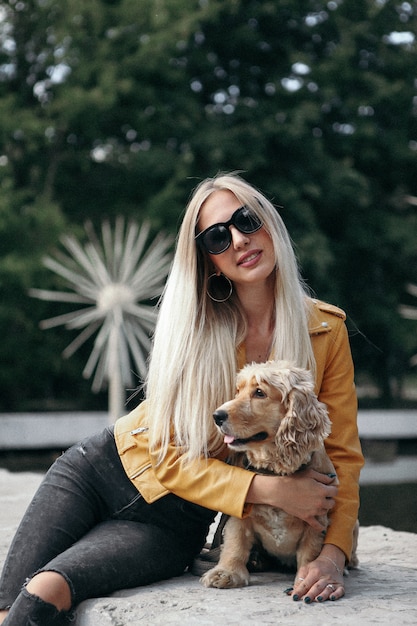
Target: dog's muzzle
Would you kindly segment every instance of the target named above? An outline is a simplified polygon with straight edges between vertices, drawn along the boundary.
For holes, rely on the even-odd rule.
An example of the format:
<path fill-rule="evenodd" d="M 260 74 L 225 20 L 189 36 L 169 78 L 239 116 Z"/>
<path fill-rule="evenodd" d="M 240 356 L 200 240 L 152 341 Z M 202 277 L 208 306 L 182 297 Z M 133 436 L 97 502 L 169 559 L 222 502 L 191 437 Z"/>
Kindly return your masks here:
<path fill-rule="evenodd" d="M 245 438 L 238 438 L 231 434 L 226 431 L 230 430 L 227 427 L 223 428 L 224 423 L 226 422 L 229 416 L 228 412 L 223 409 L 218 409 L 213 413 L 213 417 L 216 424 L 224 436 L 224 441 L 230 446 L 236 447 L 239 446 L 244 446 L 249 443 L 254 442 L 263 441 L 268 438 L 268 433 L 264 431 L 259 432 L 249 437 Z"/>

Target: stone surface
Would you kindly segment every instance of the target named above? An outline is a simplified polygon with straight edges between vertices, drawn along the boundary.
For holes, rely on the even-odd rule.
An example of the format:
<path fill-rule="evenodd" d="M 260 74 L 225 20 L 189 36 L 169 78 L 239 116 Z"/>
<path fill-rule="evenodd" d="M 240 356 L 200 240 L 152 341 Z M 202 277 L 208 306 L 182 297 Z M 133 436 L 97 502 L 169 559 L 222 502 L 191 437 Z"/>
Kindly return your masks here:
<path fill-rule="evenodd" d="M 291 584 L 291 577 L 285 574 L 267 573 L 252 575 L 250 586 L 244 589 L 220 590 L 203 588 L 196 577 L 190 574 L 146 587 L 117 592 L 110 597 L 85 601 L 78 609 L 75 626 L 135 626 L 167 624 L 210 626 L 224 624 L 228 626 L 261 625 L 311 626 L 317 624 L 324 626 L 344 625 L 349 626 L 384 624 L 399 625 L 417 624 L 415 593 L 417 585 L 417 534 L 395 531 L 379 526 L 361 527 L 359 543 L 360 568 L 352 572 L 346 580 L 346 597 L 339 601 L 308 605 L 290 600 L 282 591 Z M 42 477 L 31 473 L 11 473 L 0 469 L 0 562 L 2 563 L 11 539 L 25 508 Z"/>

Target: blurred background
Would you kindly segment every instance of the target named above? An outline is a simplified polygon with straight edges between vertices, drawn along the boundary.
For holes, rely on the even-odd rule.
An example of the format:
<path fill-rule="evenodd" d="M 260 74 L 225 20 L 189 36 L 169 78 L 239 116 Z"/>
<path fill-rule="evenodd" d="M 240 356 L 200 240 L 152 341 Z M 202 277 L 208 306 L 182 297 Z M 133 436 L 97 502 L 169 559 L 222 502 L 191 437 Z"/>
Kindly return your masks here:
<path fill-rule="evenodd" d="M 30 288 L 66 291 L 65 280 L 43 264 L 44 255 L 60 255 L 62 237 L 70 235 L 83 243 L 87 238 L 84 225 L 87 220 L 99 231 L 104 220 L 114 224 L 118 216 L 141 223 L 148 221 L 152 236 L 162 232 L 175 237 L 188 196 L 201 179 L 223 171 L 238 171 L 277 204 L 293 239 L 304 278 L 314 295 L 347 311 L 361 410 L 392 410 L 407 420 L 406 435 L 381 435 L 387 447 L 381 450 L 378 432 L 367 436 L 366 455 L 386 462 L 393 457 L 417 455 L 417 15 L 417 1 L 369 0 L 106 0 L 2 0 L 0 12 L 0 465 L 12 467 L 18 451 L 10 451 L 2 437 L 2 415 L 107 410 L 107 388 L 94 393 L 82 372 L 91 352 L 93 337 L 66 360 L 61 353 L 77 333 L 60 327 L 41 330 L 41 320 L 70 312 L 75 305 L 32 298 Z M 393 485 L 364 485 L 362 513 L 364 523 L 385 523 L 387 512 L 398 511 L 401 522 L 389 519 L 386 525 L 417 531 L 417 472 Z M 142 376 L 132 367 L 138 385 Z"/>

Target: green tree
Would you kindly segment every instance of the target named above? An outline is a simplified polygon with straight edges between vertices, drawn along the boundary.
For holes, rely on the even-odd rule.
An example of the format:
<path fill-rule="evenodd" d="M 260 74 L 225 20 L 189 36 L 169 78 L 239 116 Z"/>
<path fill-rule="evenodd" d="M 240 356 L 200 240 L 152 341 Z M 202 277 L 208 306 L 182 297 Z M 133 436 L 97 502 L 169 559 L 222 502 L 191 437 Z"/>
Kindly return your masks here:
<path fill-rule="evenodd" d="M 192 0 L 95 0 L 64 3 L 53 0 L 8 0 L 0 8 L 0 180 L 4 218 L 0 234 L 16 252 L 21 248 L 8 211 L 17 215 L 29 209 L 41 229 L 43 210 L 52 222 L 39 246 L 28 249 L 18 283 L 12 283 L 16 273 L 1 251 L 0 272 L 3 277 L 0 313 L 3 334 L 17 305 L 24 316 L 26 341 L 42 345 L 44 361 L 54 363 L 56 346 L 35 331 L 37 320 L 49 315 L 28 300 L 25 289 L 39 283 L 40 247 L 46 253 L 64 229 L 78 230 L 86 217 L 95 222 L 121 214 L 139 221 L 149 217 L 154 229 L 175 230 L 191 188 L 200 179 L 221 170 L 239 170 L 283 207 L 282 214 L 295 242 L 305 277 L 318 296 L 343 306 L 350 314 L 352 328 L 360 331 L 351 339 L 359 378 L 368 378 L 382 390 L 384 404 L 392 402 L 416 345 L 414 331 L 398 314 L 398 305 L 404 301 L 406 283 L 416 283 L 416 211 L 406 198 L 417 196 L 415 173 L 417 142 L 415 86 L 417 3 L 388 0 L 279 0 Z M 45 397 L 47 386 L 37 379 L 38 392 L 15 387 L 4 406 L 18 406 L 22 398 Z M 37 369 L 38 351 L 30 350 L 27 368 Z M 33 241 L 28 220 L 18 224 Z"/>

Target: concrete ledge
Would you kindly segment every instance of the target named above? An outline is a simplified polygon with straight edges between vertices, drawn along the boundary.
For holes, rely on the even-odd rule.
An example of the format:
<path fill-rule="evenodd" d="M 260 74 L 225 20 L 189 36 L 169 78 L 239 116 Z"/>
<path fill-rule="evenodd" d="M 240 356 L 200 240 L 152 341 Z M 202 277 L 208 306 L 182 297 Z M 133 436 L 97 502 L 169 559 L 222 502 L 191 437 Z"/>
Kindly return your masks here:
<path fill-rule="evenodd" d="M 217 626 L 221 624 L 237 626 L 271 625 L 284 624 L 288 626 L 336 625 L 357 626 L 399 624 L 417 624 L 417 612 L 413 598 L 415 591 L 416 570 L 413 555 L 417 549 L 417 535 L 406 533 L 398 533 L 382 527 L 368 527 L 361 530 L 359 551 L 361 562 L 361 568 L 352 572 L 346 580 L 346 596 L 343 600 L 310 605 L 293 601 L 282 592 L 293 583 L 289 575 L 269 573 L 252 575 L 250 586 L 242 589 L 226 590 L 204 589 L 196 578 L 188 574 L 181 577 L 139 589 L 121 591 L 108 598 L 89 600 L 81 604 L 77 613 L 76 626 L 135 626 L 164 624 Z"/>
<path fill-rule="evenodd" d="M 204 589 L 197 578 L 189 574 L 145 587 L 120 591 L 109 597 L 85 601 L 78 608 L 74 626 L 145 626 L 168 624 L 187 626 L 216 626 L 223 624 L 230 626 L 265 626 L 281 624 L 288 626 L 311 626 L 317 624 L 328 626 L 410 625 L 417 624 L 417 609 L 415 603 L 417 534 L 395 531 L 379 526 L 361 527 L 358 551 L 361 568 L 351 572 L 346 581 L 346 597 L 340 601 L 308 605 L 290 600 L 283 592 L 292 582 L 291 575 L 275 573 L 253 574 L 250 586 L 244 589 L 226 590 Z M 31 473 L 12 474 L 0 469 L 0 564 L 2 564 L 9 544 L 23 513 L 43 476 Z"/>

